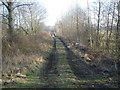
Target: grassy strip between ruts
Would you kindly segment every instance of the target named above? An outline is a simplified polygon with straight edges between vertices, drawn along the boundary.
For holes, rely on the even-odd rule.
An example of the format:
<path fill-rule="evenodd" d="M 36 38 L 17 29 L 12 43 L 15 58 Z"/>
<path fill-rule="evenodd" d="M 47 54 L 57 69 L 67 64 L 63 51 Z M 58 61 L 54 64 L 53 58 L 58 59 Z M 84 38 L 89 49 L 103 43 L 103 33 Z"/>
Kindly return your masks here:
<path fill-rule="evenodd" d="M 112 81 L 111 78 L 108 77 L 108 78 L 103 77 L 99 75 L 89 75 L 88 73 L 87 77 L 83 78 L 77 78 L 76 81 L 77 82 L 79 83 L 79 87 L 83 87 L 81 88 L 85 87 L 84 88 L 90 87 L 95 88 L 93 87 L 98 88 L 98 87 L 101 88 L 105 87 L 108 88 L 106 87 L 111 88 L 117 88 L 117 85 L 114 84 L 117 82 Z M 73 64 L 75 68 L 76 65 L 79 65 L 78 67 L 81 67 L 79 69 L 77 68 L 77 71 L 74 72 L 82 72 L 80 71 L 86 72 L 87 69 L 91 69 L 89 68 L 83 69 L 84 67 L 85 66 L 81 64 L 83 63 L 80 62 L 81 58 L 78 59 L 78 58 L 75 59 L 77 60 L 75 60 L 76 62 L 71 62 L 72 64 L 72 66 Z M 77 56 L 71 55 L 73 54 L 68 54 L 69 57 L 75 57 Z M 68 59 L 72 59 L 69 61 L 73 61 L 72 60 L 76 58 L 71 58 Z M 79 75 L 83 74 L 84 76 L 84 73 L 83 73 L 79 74 Z M 78 63 L 81 63 L 80 65 Z M 76 69 L 72 70 L 74 71 Z M 71 64 L 69 64 L 70 65 L 71 67 Z M 68 50 L 67 52 L 69 52 Z"/>
<path fill-rule="evenodd" d="M 78 86 L 78 81 L 76 77 L 73 73 L 68 63 L 67 58 L 67 54 L 65 50 L 65 48 L 62 43 L 62 42 L 59 41 L 59 39 L 56 39 L 56 42 L 58 43 L 56 43 L 58 55 L 58 70 L 60 75 L 58 79 L 60 80 L 58 80 L 59 82 L 59 86 L 57 87 L 64 88 L 77 88 Z"/>

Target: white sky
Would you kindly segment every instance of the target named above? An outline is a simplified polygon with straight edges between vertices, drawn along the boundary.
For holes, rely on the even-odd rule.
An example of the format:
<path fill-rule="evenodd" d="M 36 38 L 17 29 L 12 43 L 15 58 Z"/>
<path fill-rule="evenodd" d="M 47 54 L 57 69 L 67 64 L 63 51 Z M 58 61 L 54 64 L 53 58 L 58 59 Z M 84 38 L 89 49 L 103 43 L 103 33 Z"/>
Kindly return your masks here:
<path fill-rule="evenodd" d="M 47 17 L 45 21 L 45 24 L 49 26 L 53 26 L 57 20 L 58 20 L 62 17 L 61 16 L 65 14 L 65 12 L 67 12 L 70 7 L 76 5 L 76 1 L 77 2 L 80 4 L 81 8 L 86 8 L 87 6 L 87 0 L 24 0 L 25 1 L 29 1 L 38 2 L 39 3 L 40 1 L 47 10 Z M 88 0 L 89 2 L 98 1 L 96 0 Z M 118 0 L 114 0 L 112 1 L 116 1 Z M 17 0 L 20 1 L 22 0 Z"/>
<path fill-rule="evenodd" d="M 67 12 L 67 11 L 70 7 L 75 5 L 77 0 L 39 0 L 41 3 L 42 1 L 42 3 L 45 7 L 47 10 L 47 15 L 48 15 L 45 21 L 45 24 L 49 26 L 53 26 L 58 19 L 60 19 L 61 16 L 66 12 Z M 86 7 L 87 5 L 87 0 L 78 0 L 78 2 L 82 8 Z M 93 0 L 88 0 L 91 1 L 95 1 Z"/>
<path fill-rule="evenodd" d="M 55 24 L 56 20 L 60 18 L 62 15 L 62 14 L 66 12 L 70 6 L 70 5 L 73 0 L 42 0 L 43 5 L 44 4 L 47 9 L 48 16 L 45 23 L 46 23 L 46 24 L 51 26 Z M 74 1 L 75 1 L 76 0 L 74 0 Z"/>

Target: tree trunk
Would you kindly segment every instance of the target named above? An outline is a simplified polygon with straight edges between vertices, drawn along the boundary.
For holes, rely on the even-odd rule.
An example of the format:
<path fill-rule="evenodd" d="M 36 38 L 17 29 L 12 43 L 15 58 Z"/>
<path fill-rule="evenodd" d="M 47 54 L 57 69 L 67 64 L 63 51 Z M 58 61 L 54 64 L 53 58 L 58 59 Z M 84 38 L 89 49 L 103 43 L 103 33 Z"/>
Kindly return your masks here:
<path fill-rule="evenodd" d="M 76 6 L 77 11 L 76 18 L 76 22 L 77 26 L 76 24 L 77 36 L 77 41 L 79 41 L 79 34 L 80 36 L 79 31 L 79 24 L 78 20 L 79 22 L 78 15 L 78 0 Z"/>
<path fill-rule="evenodd" d="M 111 36 L 113 28 L 113 23 L 114 19 L 115 15 L 114 17 L 115 13 L 115 7 L 116 5 L 114 1 L 113 11 L 112 14 L 112 18 L 110 30 L 109 39 L 111 39 Z"/>
<path fill-rule="evenodd" d="M 12 40 L 14 27 L 13 26 L 13 14 L 12 16 L 13 12 L 13 2 L 7 2 L 8 4 L 8 9 L 7 7 L 8 11 L 8 23 L 9 27 L 8 34 L 10 40 Z"/>
<path fill-rule="evenodd" d="M 9 15 L 8 19 L 9 25 L 9 33 L 11 34 L 14 28 L 13 27 L 13 21 L 12 12 L 13 11 L 9 10 Z"/>
<path fill-rule="evenodd" d="M 118 20 L 117 25 L 116 38 L 116 49 L 117 59 L 117 63 L 118 73 L 118 77 L 120 77 L 120 65 L 119 67 L 120 63 L 120 41 L 119 37 L 120 39 L 119 33 L 120 35 L 120 0 L 119 0 L 118 5 Z"/>
<path fill-rule="evenodd" d="M 120 47 L 119 42 L 120 40 L 119 39 L 120 29 L 119 31 L 120 27 L 120 0 L 118 3 L 118 19 L 117 24 L 116 37 L 116 50 L 117 54 L 119 54 L 120 52 L 119 53 Z M 118 56 L 119 56 L 120 55 L 118 55 Z"/>
<path fill-rule="evenodd" d="M 109 34 L 109 21 L 110 11 L 111 7 L 110 9 L 111 4 L 109 4 L 109 6 L 107 18 L 107 26 L 106 39 L 106 49 L 108 53 L 109 51 L 109 42 L 110 38 L 108 38 Z"/>
<path fill-rule="evenodd" d="M 98 18 L 97 25 L 98 23 L 97 28 L 97 33 L 96 40 L 97 38 L 96 42 L 96 46 L 99 46 L 99 36 L 100 24 L 100 20 L 101 8 L 101 2 L 99 0 L 99 9 L 98 14 Z"/>

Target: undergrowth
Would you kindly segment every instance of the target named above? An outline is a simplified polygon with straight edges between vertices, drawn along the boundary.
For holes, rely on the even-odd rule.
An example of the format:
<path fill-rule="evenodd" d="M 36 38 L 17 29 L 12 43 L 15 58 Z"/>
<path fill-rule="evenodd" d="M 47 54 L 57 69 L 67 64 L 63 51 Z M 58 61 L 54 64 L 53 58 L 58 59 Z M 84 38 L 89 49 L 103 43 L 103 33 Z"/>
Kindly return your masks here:
<path fill-rule="evenodd" d="M 52 39 L 49 34 L 43 31 L 40 31 L 40 32 L 33 35 L 24 35 L 24 34 L 19 32 L 15 32 L 13 37 L 12 38 L 11 42 L 10 42 L 8 37 L 3 36 L 2 41 L 2 70 L 3 82 L 3 86 L 6 82 L 7 84 L 11 82 L 16 82 L 18 77 L 16 76 L 19 72 L 21 75 L 25 75 L 27 76 L 29 72 L 34 73 L 35 73 L 36 69 L 38 72 L 39 70 L 45 62 L 45 59 L 48 54 L 50 49 L 52 46 L 51 39 L 52 41 Z"/>

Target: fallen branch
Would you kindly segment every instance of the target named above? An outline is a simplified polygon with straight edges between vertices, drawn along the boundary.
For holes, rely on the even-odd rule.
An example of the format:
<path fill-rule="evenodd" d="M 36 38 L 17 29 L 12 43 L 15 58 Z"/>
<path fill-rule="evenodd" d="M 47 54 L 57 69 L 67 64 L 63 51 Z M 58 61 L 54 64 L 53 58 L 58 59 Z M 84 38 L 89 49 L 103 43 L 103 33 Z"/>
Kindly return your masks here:
<path fill-rule="evenodd" d="M 26 78 L 27 76 L 20 73 L 17 73 L 16 75 L 17 77 Z"/>

